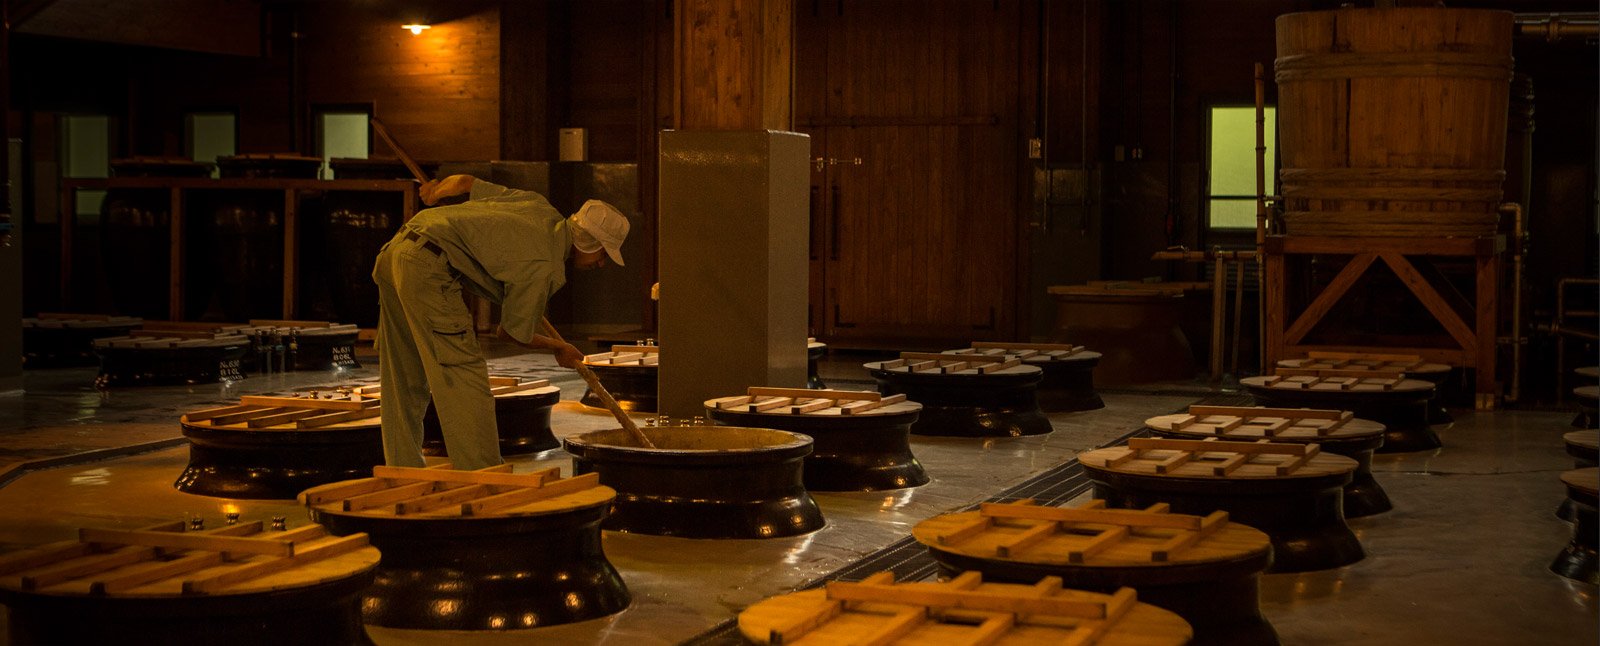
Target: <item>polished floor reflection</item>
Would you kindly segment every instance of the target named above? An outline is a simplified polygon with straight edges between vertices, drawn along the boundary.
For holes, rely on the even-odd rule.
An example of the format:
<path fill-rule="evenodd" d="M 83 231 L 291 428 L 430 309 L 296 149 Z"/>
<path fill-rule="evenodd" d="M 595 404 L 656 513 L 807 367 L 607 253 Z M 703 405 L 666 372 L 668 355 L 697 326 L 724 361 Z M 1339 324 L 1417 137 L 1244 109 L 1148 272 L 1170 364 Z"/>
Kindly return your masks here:
<path fill-rule="evenodd" d="M 1374 470 L 1395 503 L 1396 511 L 1351 522 L 1367 548 L 1367 560 L 1336 570 L 1264 578 L 1262 607 L 1287 644 L 1593 644 L 1596 628 L 1596 590 L 1552 575 L 1544 568 L 1567 541 L 1568 525 L 1552 515 L 1564 492 L 1555 476 L 1571 464 L 1560 443 L 1569 415 L 1521 412 L 1475 415 L 1458 410 L 1456 426 L 1443 432 L 1446 448 L 1429 454 L 1379 457 Z M 1106 392 L 1106 409 L 1050 416 L 1054 434 L 1008 439 L 914 438 L 912 447 L 933 481 L 917 489 L 861 494 L 813 493 L 829 523 L 820 531 L 798 537 L 767 540 L 694 540 L 606 532 L 604 547 L 634 596 L 633 606 L 613 617 L 546 629 L 442 634 L 372 628 L 377 644 L 676 643 L 705 632 L 749 604 L 836 571 L 906 536 L 916 521 L 977 502 L 1137 428 L 1147 416 L 1174 411 L 1205 394 L 1188 385 L 1177 388 Z M 253 377 L 229 386 L 115 391 L 104 397 L 89 385 L 93 370 L 40 371 L 29 375 L 29 393 L 0 397 L 0 518 L 0 551 L 70 537 L 79 526 L 131 527 L 195 515 L 220 524 L 224 505 L 236 505 L 245 521 L 285 514 L 293 526 L 307 522 L 304 510 L 291 502 L 231 501 L 179 493 L 171 485 L 188 459 L 176 423 L 177 412 L 249 393 L 376 378 L 373 365 L 338 375 L 293 373 Z M 577 404 L 583 383 L 541 355 L 500 357 L 490 362 L 496 372 L 553 378 L 564 391 L 551 419 L 557 437 L 615 425 L 607 413 Z M 836 388 L 870 388 L 859 356 L 825 363 L 823 378 Z M 570 473 L 570 459 L 562 450 L 513 459 L 517 472 L 557 466 Z M 87 451 L 103 451 L 96 462 L 76 460 Z M 142 452 L 117 455 L 131 445 Z"/>

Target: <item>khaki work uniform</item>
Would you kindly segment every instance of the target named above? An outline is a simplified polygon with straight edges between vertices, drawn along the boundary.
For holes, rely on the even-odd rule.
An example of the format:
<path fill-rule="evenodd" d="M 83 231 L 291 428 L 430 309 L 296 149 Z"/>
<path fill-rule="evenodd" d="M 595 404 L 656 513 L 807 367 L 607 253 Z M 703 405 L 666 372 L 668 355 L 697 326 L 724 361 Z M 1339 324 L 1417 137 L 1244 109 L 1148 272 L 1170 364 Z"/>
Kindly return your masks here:
<path fill-rule="evenodd" d="M 501 326 L 511 337 L 526 343 L 538 330 L 550 296 L 565 283 L 565 259 L 572 241 L 566 220 L 538 193 L 510 189 L 475 179 L 467 203 L 423 210 L 413 217 L 379 253 L 372 276 L 379 288 L 380 313 L 377 339 L 382 397 L 382 435 L 387 465 L 422 467 L 423 416 L 431 397 L 437 411 L 447 451 L 455 469 L 470 470 L 501 464 L 493 398 L 489 392 L 487 366 L 461 293 L 464 287 L 503 307 Z"/>

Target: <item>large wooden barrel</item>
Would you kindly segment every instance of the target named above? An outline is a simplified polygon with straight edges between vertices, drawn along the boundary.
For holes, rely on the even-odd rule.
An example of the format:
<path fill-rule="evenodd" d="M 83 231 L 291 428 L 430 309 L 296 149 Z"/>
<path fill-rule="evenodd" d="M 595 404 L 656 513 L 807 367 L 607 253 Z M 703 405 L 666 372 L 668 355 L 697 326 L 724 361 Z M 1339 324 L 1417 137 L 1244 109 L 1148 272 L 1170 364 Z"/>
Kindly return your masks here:
<path fill-rule="evenodd" d="M 1501 11 L 1430 8 L 1356 9 L 1286 14 L 1276 20 L 1279 135 L 1286 232 L 1292 235 L 1365 236 L 1473 236 L 1494 234 L 1503 185 L 1507 111 L 1511 69 L 1512 13 Z"/>
<path fill-rule="evenodd" d="M 280 189 L 231 188 L 196 191 L 188 210 L 188 221 L 186 317 L 190 320 L 221 321 L 279 318 L 283 315 L 285 220 L 285 192 Z M 221 176 L 226 179 L 315 179 L 321 158 L 277 153 L 224 156 L 217 160 Z M 315 205 L 301 201 L 298 212 L 315 212 Z"/>

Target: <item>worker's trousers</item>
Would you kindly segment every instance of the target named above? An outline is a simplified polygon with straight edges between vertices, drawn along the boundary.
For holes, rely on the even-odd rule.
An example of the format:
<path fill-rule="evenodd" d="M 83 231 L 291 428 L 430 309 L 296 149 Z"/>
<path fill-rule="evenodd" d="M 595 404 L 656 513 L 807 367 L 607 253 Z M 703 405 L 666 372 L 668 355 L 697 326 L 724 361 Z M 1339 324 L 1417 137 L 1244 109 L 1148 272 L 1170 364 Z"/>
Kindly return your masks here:
<path fill-rule="evenodd" d="M 394 466 L 422 467 L 423 417 L 431 397 L 436 409 L 449 459 L 455 469 L 472 470 L 501 464 L 494 401 L 489 391 L 486 361 L 480 349 L 468 311 L 462 299 L 461 285 L 443 256 L 423 247 L 423 240 L 406 240 L 404 230 L 379 253 L 372 275 L 379 289 L 380 310 L 377 343 L 380 365 L 382 434 L 386 464 Z"/>

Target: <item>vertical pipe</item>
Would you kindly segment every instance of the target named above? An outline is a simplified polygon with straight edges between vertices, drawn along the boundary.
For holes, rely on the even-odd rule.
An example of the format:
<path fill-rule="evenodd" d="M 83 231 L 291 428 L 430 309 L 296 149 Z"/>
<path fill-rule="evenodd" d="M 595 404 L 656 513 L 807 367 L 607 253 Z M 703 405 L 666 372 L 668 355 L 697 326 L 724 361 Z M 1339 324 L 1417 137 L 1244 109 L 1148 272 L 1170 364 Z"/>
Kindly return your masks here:
<path fill-rule="evenodd" d="M 1501 212 L 1511 215 L 1513 219 L 1513 232 L 1510 249 L 1512 256 L 1512 291 L 1510 340 L 1512 360 L 1511 384 L 1506 399 L 1507 403 L 1514 404 L 1520 399 L 1520 379 L 1522 371 L 1522 336 L 1521 325 L 1524 261 L 1524 211 L 1519 203 L 1512 202 L 1502 205 Z"/>
<path fill-rule="evenodd" d="M 1255 260 L 1257 268 L 1258 302 L 1258 347 L 1260 374 L 1267 374 L 1266 330 L 1267 326 L 1267 303 L 1266 292 L 1267 286 L 1264 261 L 1264 246 L 1267 224 L 1265 177 L 1264 104 L 1264 65 L 1257 62 L 1254 66 L 1254 94 L 1256 110 L 1256 186 L 1257 190 L 1256 211 L 1256 249 Z"/>
<path fill-rule="evenodd" d="M 1245 264 L 1236 254 L 1234 257 L 1236 274 L 1233 313 L 1234 326 L 1230 364 L 1230 370 L 1236 381 L 1239 376 L 1239 368 L 1240 348 L 1242 332 L 1242 314 L 1245 278 Z"/>

